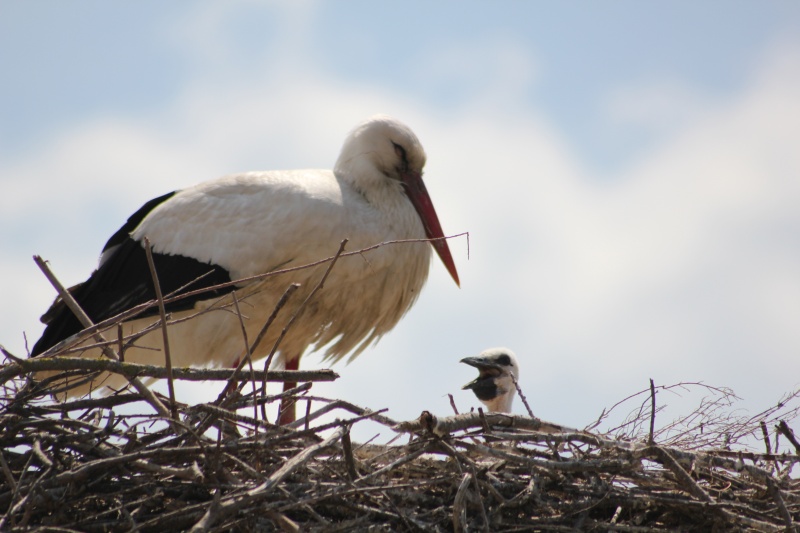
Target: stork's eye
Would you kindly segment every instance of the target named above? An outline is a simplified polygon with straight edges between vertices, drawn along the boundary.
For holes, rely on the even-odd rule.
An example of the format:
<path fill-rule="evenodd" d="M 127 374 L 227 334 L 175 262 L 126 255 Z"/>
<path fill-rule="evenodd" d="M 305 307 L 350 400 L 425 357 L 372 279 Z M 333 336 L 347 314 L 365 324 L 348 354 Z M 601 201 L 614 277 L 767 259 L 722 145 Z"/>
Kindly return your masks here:
<path fill-rule="evenodd" d="M 405 148 L 399 144 L 392 142 L 396 154 L 399 159 L 399 163 L 396 168 L 399 173 L 402 174 L 408 172 L 410 166 L 407 158 L 407 154 Z"/>
<path fill-rule="evenodd" d="M 401 145 L 394 142 L 392 142 L 395 152 L 398 157 L 402 162 L 407 163 L 407 154 L 405 148 Z"/>

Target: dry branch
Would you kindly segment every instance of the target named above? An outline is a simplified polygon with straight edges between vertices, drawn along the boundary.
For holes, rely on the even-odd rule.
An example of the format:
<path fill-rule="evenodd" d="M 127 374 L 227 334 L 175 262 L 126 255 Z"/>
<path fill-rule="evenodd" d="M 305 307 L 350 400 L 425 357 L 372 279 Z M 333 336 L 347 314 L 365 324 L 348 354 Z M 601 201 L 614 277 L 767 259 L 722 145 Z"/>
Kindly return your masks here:
<path fill-rule="evenodd" d="M 145 236 L 143 240 L 147 260 L 153 283 L 160 317 L 160 323 L 163 339 L 164 366 L 166 371 L 171 411 L 172 418 L 177 418 L 177 412 L 175 407 L 176 397 L 175 399 L 174 380 L 172 369 L 172 364 L 168 333 L 169 331 L 166 310 L 159 280 L 152 254 L 152 249 L 149 239 Z"/>
<path fill-rule="evenodd" d="M 28 373 L 48 370 L 97 372 L 104 371 L 125 375 L 164 379 L 168 375 L 166 369 L 160 366 L 115 361 L 106 359 L 92 359 L 65 357 L 46 357 L 29 359 L 0 366 L 0 384 Z M 255 379 L 272 382 L 295 381 L 300 382 L 333 381 L 340 376 L 332 370 L 322 369 L 318 370 L 298 370 L 294 371 L 280 370 L 254 370 Z M 229 381 L 235 373 L 232 369 L 195 368 L 173 368 L 173 378 L 188 381 Z M 249 379 L 249 375 L 239 379 Z"/>

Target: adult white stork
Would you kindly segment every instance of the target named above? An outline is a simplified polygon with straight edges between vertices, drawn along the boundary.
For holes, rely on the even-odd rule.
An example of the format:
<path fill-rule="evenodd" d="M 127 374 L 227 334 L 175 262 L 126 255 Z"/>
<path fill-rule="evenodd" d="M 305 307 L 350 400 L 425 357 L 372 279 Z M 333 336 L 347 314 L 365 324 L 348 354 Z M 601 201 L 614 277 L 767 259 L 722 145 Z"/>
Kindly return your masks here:
<path fill-rule="evenodd" d="M 479 356 L 465 358 L 459 361 L 479 369 L 479 377 L 465 385 L 462 389 L 471 389 L 480 401 L 492 412 L 501 412 L 510 413 L 512 405 L 516 392 L 516 386 L 514 382 L 519 376 L 519 368 L 517 360 L 513 352 L 506 348 L 494 348 L 483 351 Z"/>
<path fill-rule="evenodd" d="M 440 238 L 444 235 L 421 175 L 427 157 L 416 135 L 404 123 L 380 114 L 360 123 L 347 137 L 333 170 L 301 170 L 252 172 L 227 176 L 153 199 L 142 206 L 105 244 L 98 267 L 87 280 L 70 291 L 95 324 L 156 297 L 143 243 L 145 237 L 150 241 L 163 294 L 178 294 L 281 269 L 308 264 L 334 255 L 343 239 L 349 239 L 348 250 L 357 250 L 391 240 Z M 299 316 L 281 343 L 278 358 L 288 370 L 298 368 L 299 358 L 310 346 L 316 349 L 328 345 L 326 358 L 336 361 L 351 353 L 351 359 L 394 327 L 415 302 L 427 278 L 431 251 L 427 241 L 378 247 L 365 254 L 340 258 L 323 286 Z M 232 297 L 228 288 L 167 304 L 173 320 L 169 327 L 169 345 L 173 366 L 232 366 L 246 353 L 239 316 L 231 310 Z M 253 353 L 256 358 L 268 354 L 282 329 L 320 280 L 328 265 L 323 265 L 235 286 L 248 337 L 251 343 L 290 283 L 301 284 Z M 83 330 L 71 311 L 57 300 L 41 320 L 48 325 L 31 353 L 36 356 Z M 124 351 L 124 360 L 148 364 L 164 364 L 162 333 L 157 328 L 133 341 Z M 95 382 L 72 389 L 68 396 L 79 396 L 102 387 L 119 388 L 128 383 L 118 376 L 102 375 Z M 157 308 L 122 324 L 126 340 L 157 321 Z M 445 239 L 430 242 L 458 285 L 457 271 Z M 82 357 L 101 357 L 100 349 L 83 340 Z M 294 405 L 280 416 L 283 422 L 294 420 Z"/>

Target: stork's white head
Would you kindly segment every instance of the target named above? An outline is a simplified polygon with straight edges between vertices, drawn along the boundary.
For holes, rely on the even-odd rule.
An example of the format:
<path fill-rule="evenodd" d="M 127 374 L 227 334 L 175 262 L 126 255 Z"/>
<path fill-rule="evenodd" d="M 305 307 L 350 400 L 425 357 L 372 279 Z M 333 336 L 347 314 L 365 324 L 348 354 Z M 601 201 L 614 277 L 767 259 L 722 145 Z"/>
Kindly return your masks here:
<path fill-rule="evenodd" d="M 459 284 L 457 272 L 440 224 L 422 178 L 422 174 L 426 159 L 426 154 L 419 140 L 409 127 L 394 118 L 384 115 L 375 115 L 355 127 L 346 138 L 339 157 L 334 167 L 334 173 L 358 190 L 368 202 L 379 208 L 405 196 L 411 203 L 419 216 L 428 238 L 435 239 L 431 243 L 456 283 Z"/>
<path fill-rule="evenodd" d="M 374 115 L 355 127 L 346 138 L 333 171 L 344 177 L 361 191 L 367 194 L 374 189 L 391 184 L 399 188 L 408 174 L 422 175 L 426 159 L 426 154 L 419 140 L 410 128 L 401 122 L 386 115 Z"/>
<path fill-rule="evenodd" d="M 506 348 L 493 348 L 485 351 L 476 357 L 467 357 L 460 361 L 476 368 L 480 371 L 479 377 L 464 386 L 463 389 L 471 389 L 482 403 L 492 412 L 510 412 L 516 389 L 514 382 L 519 376 L 519 368 L 517 360 L 513 352 Z"/>

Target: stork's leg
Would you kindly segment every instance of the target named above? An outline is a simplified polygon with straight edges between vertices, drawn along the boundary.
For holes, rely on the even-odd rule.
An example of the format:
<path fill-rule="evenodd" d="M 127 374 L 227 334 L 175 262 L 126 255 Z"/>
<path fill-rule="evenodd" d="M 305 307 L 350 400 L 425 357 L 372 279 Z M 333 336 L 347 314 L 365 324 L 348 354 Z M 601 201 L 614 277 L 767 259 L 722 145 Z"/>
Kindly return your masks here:
<path fill-rule="evenodd" d="M 279 421 L 279 425 L 285 425 L 295 421 L 296 420 L 295 407 L 295 400 L 292 398 L 285 398 L 281 399 Z M 285 365 L 285 370 L 298 370 L 299 366 L 299 357 L 287 361 Z M 283 390 L 284 392 L 297 386 L 297 382 L 284 382 Z"/>

